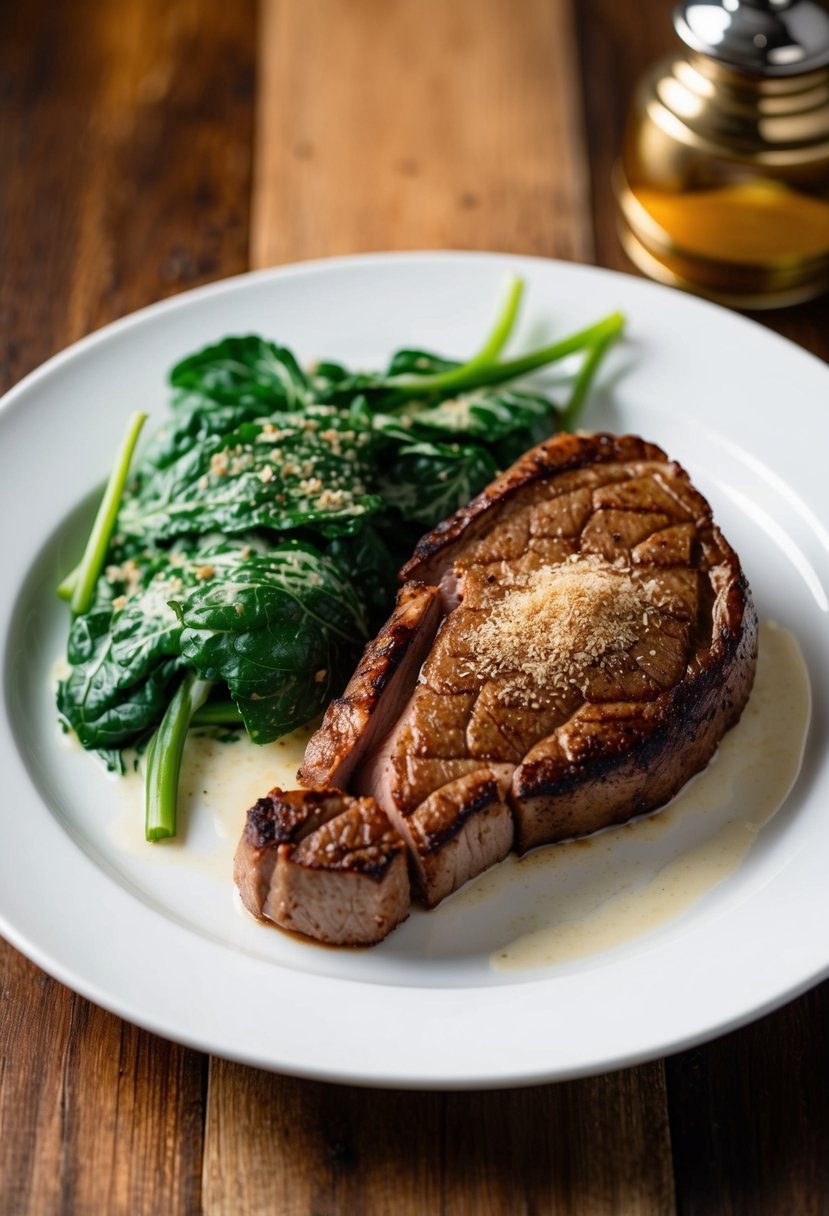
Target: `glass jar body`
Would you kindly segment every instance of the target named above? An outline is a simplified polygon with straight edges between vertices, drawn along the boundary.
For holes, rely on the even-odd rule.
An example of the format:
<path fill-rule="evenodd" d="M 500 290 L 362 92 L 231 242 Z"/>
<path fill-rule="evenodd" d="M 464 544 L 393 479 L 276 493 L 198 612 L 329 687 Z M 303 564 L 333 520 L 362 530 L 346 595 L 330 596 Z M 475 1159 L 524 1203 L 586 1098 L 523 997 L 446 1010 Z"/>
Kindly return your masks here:
<path fill-rule="evenodd" d="M 750 76 L 694 52 L 660 61 L 640 83 L 631 108 L 615 184 L 620 209 L 622 241 L 630 258 L 652 277 L 743 307 L 778 306 L 807 298 L 829 288 L 829 69 L 778 79 Z"/>

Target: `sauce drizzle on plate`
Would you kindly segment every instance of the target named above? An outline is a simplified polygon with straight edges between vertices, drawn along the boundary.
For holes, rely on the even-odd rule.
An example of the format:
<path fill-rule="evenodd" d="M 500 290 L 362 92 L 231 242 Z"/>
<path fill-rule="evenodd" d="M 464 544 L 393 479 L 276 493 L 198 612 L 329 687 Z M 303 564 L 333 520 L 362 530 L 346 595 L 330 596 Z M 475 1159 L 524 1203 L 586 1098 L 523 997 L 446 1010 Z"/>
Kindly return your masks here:
<path fill-rule="evenodd" d="M 513 870 L 547 871 L 549 892 L 524 926 L 490 957 L 495 970 L 531 969 L 571 961 L 630 941 L 657 928 L 681 914 L 741 866 L 764 825 L 780 807 L 795 782 L 801 763 L 810 715 L 810 693 L 807 669 L 794 635 L 768 622 L 761 623 L 756 684 L 739 724 L 725 736 L 711 765 L 682 790 L 667 808 L 642 819 L 581 840 L 541 849 L 508 867 Z"/>

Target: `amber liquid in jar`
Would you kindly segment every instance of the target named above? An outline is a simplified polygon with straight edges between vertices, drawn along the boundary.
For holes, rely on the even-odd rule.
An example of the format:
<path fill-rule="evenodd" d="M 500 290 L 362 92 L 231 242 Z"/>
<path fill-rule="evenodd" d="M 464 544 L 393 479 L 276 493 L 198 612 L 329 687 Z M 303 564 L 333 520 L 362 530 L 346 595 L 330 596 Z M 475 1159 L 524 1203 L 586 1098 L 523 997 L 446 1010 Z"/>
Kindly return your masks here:
<path fill-rule="evenodd" d="M 621 213 L 621 235 L 626 251 L 637 266 L 652 277 L 740 306 L 759 307 L 791 303 L 821 293 L 829 284 L 829 71 L 787 81 L 754 81 L 693 55 L 688 58 L 665 61 L 642 83 L 631 114 L 616 187 Z"/>
<path fill-rule="evenodd" d="M 762 179 L 704 190 L 673 193 L 642 187 L 633 190 L 635 197 L 672 244 L 679 249 L 700 257 L 771 269 L 779 262 L 829 255 L 829 202 L 800 193 L 785 185 Z"/>

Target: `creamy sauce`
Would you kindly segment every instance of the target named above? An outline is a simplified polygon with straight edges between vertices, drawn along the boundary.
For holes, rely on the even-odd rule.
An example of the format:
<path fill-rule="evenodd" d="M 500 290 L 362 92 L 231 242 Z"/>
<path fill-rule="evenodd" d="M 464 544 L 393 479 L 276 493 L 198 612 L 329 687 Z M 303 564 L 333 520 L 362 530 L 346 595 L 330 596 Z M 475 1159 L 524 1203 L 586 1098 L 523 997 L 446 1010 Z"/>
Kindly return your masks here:
<path fill-rule="evenodd" d="M 65 656 L 59 656 L 52 665 L 50 672 L 50 685 L 54 691 L 60 681 L 68 678 L 71 673 L 72 668 Z"/>
<path fill-rule="evenodd" d="M 143 860 L 196 868 L 227 882 L 231 880 L 233 855 L 245 821 L 247 809 L 275 785 L 288 789 L 297 787 L 296 774 L 312 729 L 301 728 L 272 744 L 256 745 L 240 730 L 232 741 L 225 741 L 208 731 L 194 731 L 188 736 L 183 756 L 179 789 L 177 837 L 148 844 L 144 837 L 144 764 L 130 765 L 127 775 L 116 782 L 121 812 L 108 826 L 107 835 L 120 852 Z"/>
<path fill-rule="evenodd" d="M 794 783 L 801 763 L 810 714 L 810 694 L 807 670 L 795 638 L 786 631 L 764 622 L 760 630 L 760 655 L 754 690 L 738 725 L 725 736 L 709 768 L 689 783 L 665 810 L 633 823 L 605 831 L 589 839 L 547 847 L 484 876 L 494 884 L 502 880 L 532 879 L 539 870 L 545 871 L 548 893 L 513 939 L 491 955 L 491 965 L 498 971 L 536 968 L 564 962 L 614 947 L 654 930 L 682 913 L 739 868 L 762 828 L 780 806 Z M 495 893 L 478 889 L 477 899 Z"/>

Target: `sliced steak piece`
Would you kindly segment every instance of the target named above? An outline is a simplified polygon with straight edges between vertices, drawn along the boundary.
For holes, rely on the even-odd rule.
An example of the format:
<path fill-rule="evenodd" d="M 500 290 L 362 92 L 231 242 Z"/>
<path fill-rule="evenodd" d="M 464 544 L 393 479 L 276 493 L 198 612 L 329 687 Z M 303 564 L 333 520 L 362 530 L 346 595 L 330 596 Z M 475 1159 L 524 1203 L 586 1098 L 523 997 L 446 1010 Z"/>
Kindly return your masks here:
<path fill-rule="evenodd" d="M 400 577 L 408 579 L 391 622 L 368 650 L 341 703 L 333 704 L 311 744 L 302 776 L 331 778 L 318 757 L 335 757 L 340 771 L 351 769 L 351 789 L 376 797 L 410 848 L 420 894 L 431 905 L 506 852 L 513 829 L 518 850 L 600 829 L 661 805 L 709 761 L 721 736 L 738 719 L 751 687 L 756 659 L 756 614 L 737 558 L 713 522 L 710 509 L 680 466 L 637 436 L 559 435 L 527 453 L 478 497 L 423 538 Z M 384 654 L 403 605 L 425 604 L 429 589 L 433 594 L 417 654 L 395 687 L 395 714 L 386 711 L 374 682 L 375 654 Z M 359 730 L 354 731 L 354 705 L 360 705 Z"/>
<path fill-rule="evenodd" d="M 402 811 L 390 800 L 390 817 L 410 848 L 417 889 L 427 907 L 433 907 L 463 884 L 506 856 L 512 847 L 514 838 L 514 823 L 506 801 L 506 782 L 498 780 L 497 765 L 486 768 L 479 768 L 436 789 L 408 813 Z"/>
<path fill-rule="evenodd" d="M 408 915 L 410 897 L 405 845 L 375 801 L 370 798 L 352 798 L 335 789 L 284 792 L 276 788 L 252 807 L 235 855 L 234 876 L 246 908 L 255 915 L 265 917 L 281 927 L 298 932 L 328 944 L 356 946 L 378 943 Z"/>
<path fill-rule="evenodd" d="M 321 727 L 309 741 L 298 776 L 299 783 L 311 787 L 346 786 L 361 757 L 394 725 L 407 699 L 441 619 L 440 593 L 437 588 L 409 582 L 399 592 L 394 612 L 375 639 L 368 644 L 357 669 L 342 696 L 333 700 L 325 713 Z"/>
<path fill-rule="evenodd" d="M 342 808 L 340 792 L 329 790 L 284 792 L 276 788 L 248 809 L 245 827 L 234 857 L 234 878 L 245 906 L 254 916 L 262 916 L 264 906 L 269 894 L 279 845 L 293 843 L 337 814 Z"/>

